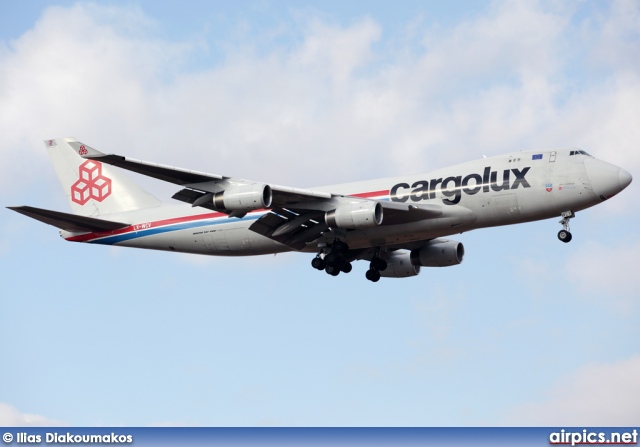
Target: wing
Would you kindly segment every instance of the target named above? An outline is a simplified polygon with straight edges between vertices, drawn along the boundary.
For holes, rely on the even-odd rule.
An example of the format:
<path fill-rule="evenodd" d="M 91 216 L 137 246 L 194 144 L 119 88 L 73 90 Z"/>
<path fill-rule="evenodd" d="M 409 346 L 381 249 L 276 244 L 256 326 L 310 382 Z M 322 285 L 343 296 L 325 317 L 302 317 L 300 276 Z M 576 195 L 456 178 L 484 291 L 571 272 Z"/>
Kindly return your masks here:
<path fill-rule="evenodd" d="M 113 154 L 105 154 L 79 142 L 68 142 L 82 158 L 92 159 L 184 187 L 172 197 L 177 200 L 225 213 L 232 217 L 242 217 L 248 212 L 262 209 L 269 210 L 249 227 L 253 231 L 297 250 L 316 240 L 331 228 L 333 232 L 331 236 L 367 226 L 404 224 L 443 216 L 443 205 L 413 205 L 346 195 L 340 195 L 322 191 L 267 184 L 221 175 L 157 164 Z M 453 207 L 449 206 L 445 213 L 450 212 Z"/>

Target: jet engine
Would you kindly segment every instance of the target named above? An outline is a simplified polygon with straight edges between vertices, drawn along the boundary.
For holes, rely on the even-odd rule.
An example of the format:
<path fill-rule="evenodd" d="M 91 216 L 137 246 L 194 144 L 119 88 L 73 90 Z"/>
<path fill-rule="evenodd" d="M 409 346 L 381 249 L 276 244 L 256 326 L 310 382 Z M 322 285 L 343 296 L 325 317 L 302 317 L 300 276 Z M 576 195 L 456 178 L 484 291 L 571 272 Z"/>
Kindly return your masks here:
<path fill-rule="evenodd" d="M 223 210 L 240 211 L 250 211 L 270 207 L 272 202 L 272 191 L 270 186 L 265 184 L 244 184 L 230 187 L 221 192 L 215 193 L 212 200 L 215 208 Z"/>
<path fill-rule="evenodd" d="M 464 248 L 462 243 L 455 241 L 444 239 L 435 239 L 430 241 L 427 246 L 411 251 L 410 256 L 412 264 L 416 266 L 435 267 L 442 267 L 460 264 L 464 256 Z"/>
<path fill-rule="evenodd" d="M 387 261 L 387 268 L 379 272 L 381 277 L 396 278 L 403 278 L 415 276 L 419 274 L 421 267 L 412 263 L 410 252 L 395 252 L 390 255 Z"/>
<path fill-rule="evenodd" d="M 377 226 L 382 223 L 383 215 L 382 205 L 378 202 L 370 201 L 361 202 L 343 205 L 332 211 L 327 212 L 325 216 L 326 224 L 330 227 L 346 229 L 352 229 Z"/>

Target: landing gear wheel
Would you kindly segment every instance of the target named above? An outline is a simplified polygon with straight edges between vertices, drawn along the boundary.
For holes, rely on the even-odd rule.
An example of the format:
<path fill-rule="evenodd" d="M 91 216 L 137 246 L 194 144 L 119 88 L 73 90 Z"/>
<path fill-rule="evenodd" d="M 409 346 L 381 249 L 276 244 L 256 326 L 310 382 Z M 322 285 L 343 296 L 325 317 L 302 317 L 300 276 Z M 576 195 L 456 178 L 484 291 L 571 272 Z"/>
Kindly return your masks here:
<path fill-rule="evenodd" d="M 311 263 L 312 267 L 318 270 L 323 270 L 326 266 L 324 260 L 319 257 L 317 257 L 313 259 Z"/>
<path fill-rule="evenodd" d="M 563 242 L 566 243 L 570 242 L 572 240 L 572 236 L 570 232 L 565 230 L 561 230 L 558 234 L 558 239 Z"/>
<path fill-rule="evenodd" d="M 370 265 L 372 270 L 373 269 L 378 270 L 378 271 L 382 271 L 386 270 L 388 265 L 386 261 L 380 258 L 373 258 Z"/>
<path fill-rule="evenodd" d="M 378 270 L 374 269 L 369 269 L 366 273 L 366 275 L 365 275 L 367 279 L 373 282 L 378 282 L 381 276 Z"/>
<path fill-rule="evenodd" d="M 339 258 L 338 254 L 332 251 L 333 252 L 329 252 L 325 257 L 324 260 L 327 266 L 334 266 L 338 264 L 339 262 Z"/>
<path fill-rule="evenodd" d="M 336 276 L 340 273 L 340 269 L 337 267 L 329 265 L 328 264 L 325 268 L 326 273 L 330 275 L 335 277 Z"/>
<path fill-rule="evenodd" d="M 342 262 L 340 265 L 340 269 L 343 273 L 347 273 L 351 272 L 352 268 L 352 264 L 351 263 L 346 261 L 342 261 Z"/>
<path fill-rule="evenodd" d="M 562 220 L 558 223 L 562 224 L 563 228 L 558 234 L 558 239 L 563 242 L 566 243 L 570 242 L 572 238 L 570 231 L 570 226 L 569 224 L 571 219 L 575 217 L 575 213 L 572 211 L 565 211 L 561 213 Z"/>

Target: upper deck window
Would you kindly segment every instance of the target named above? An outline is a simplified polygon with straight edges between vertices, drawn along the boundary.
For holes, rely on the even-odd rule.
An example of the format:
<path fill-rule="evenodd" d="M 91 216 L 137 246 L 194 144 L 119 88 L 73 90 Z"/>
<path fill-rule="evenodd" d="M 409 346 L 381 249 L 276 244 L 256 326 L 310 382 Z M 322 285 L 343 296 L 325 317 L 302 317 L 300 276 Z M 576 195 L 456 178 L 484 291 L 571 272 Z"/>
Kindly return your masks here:
<path fill-rule="evenodd" d="M 570 156 L 581 154 L 579 155 L 585 155 L 590 156 L 589 154 L 582 150 L 577 150 L 573 151 L 574 150 L 570 151 Z"/>

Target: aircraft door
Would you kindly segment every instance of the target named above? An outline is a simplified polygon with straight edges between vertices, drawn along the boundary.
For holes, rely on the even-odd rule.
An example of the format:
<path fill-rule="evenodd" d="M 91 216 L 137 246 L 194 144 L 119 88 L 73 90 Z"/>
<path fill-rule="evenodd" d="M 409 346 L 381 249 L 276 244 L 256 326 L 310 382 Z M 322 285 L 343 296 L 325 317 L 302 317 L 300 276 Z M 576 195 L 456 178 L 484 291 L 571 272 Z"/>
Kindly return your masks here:
<path fill-rule="evenodd" d="M 556 157 L 557 153 L 556 151 L 551 151 L 553 152 L 550 152 L 549 162 L 554 162 L 556 161 Z"/>

